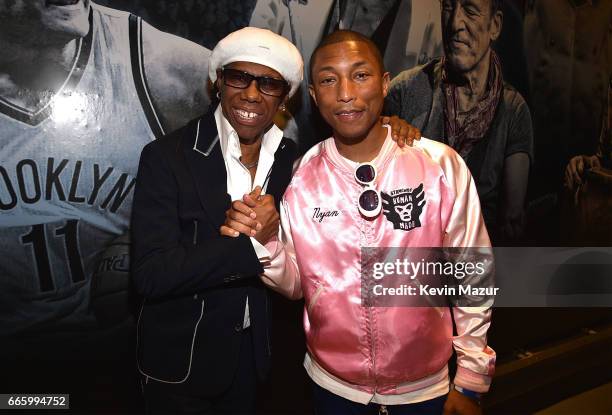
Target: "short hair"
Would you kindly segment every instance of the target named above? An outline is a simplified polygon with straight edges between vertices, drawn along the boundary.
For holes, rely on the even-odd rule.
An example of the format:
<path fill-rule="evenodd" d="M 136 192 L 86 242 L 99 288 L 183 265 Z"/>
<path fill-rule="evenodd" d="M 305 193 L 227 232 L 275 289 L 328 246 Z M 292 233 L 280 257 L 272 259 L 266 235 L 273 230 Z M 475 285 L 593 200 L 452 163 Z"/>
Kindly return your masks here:
<path fill-rule="evenodd" d="M 314 63 L 316 56 L 320 50 L 327 45 L 349 41 L 363 42 L 368 45 L 373 54 L 382 74 L 385 72 L 384 64 L 382 56 L 376 44 L 368 37 L 360 33 L 350 30 L 337 30 L 327 35 L 322 39 L 313 52 L 309 64 L 309 75 L 312 80 L 313 61 Z"/>

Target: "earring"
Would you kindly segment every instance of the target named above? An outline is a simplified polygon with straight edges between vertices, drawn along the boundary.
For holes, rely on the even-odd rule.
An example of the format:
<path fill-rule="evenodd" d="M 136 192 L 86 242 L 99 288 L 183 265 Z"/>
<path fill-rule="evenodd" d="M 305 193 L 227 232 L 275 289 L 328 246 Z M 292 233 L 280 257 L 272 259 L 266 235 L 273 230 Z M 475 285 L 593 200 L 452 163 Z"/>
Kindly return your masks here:
<path fill-rule="evenodd" d="M 279 109 L 283 112 L 285 112 L 287 109 L 285 104 L 281 104 Z"/>
<path fill-rule="evenodd" d="M 221 91 L 217 91 L 216 93 L 216 97 L 219 101 L 221 99 L 220 92 Z"/>

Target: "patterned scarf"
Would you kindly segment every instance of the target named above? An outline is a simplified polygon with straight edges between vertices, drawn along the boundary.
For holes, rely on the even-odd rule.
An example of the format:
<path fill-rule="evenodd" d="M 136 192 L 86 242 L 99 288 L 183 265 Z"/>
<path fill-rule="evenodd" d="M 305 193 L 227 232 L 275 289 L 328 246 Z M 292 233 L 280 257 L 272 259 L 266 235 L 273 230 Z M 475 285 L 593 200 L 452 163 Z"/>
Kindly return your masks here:
<path fill-rule="evenodd" d="M 484 95 L 476 105 L 466 113 L 462 123 L 459 123 L 457 112 L 458 100 L 456 91 L 457 86 L 449 81 L 447 66 L 445 58 L 442 67 L 442 88 L 445 101 L 444 114 L 445 130 L 448 144 L 464 158 L 470 153 L 473 148 L 488 132 L 501 97 L 503 89 L 503 77 L 499 60 L 495 52 L 491 49 L 491 62 L 489 70 L 487 83 Z"/>

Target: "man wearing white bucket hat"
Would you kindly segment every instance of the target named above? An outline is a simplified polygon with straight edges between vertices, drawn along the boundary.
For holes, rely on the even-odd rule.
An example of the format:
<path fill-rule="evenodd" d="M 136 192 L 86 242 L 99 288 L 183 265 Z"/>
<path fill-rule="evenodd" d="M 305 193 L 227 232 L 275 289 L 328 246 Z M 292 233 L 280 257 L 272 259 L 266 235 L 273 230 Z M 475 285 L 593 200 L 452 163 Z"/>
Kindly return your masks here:
<path fill-rule="evenodd" d="M 266 290 L 258 277 L 263 271 L 260 241 L 278 230 L 278 216 L 260 217 L 263 226 L 250 237 L 229 238 L 220 236 L 218 231 L 232 202 L 255 189 L 267 206 L 279 201 L 290 179 L 297 148 L 273 122 L 274 116 L 296 90 L 302 79 L 303 63 L 298 50 L 286 39 L 268 30 L 249 27 L 232 33 L 218 43 L 210 58 L 209 73 L 220 102 L 216 108 L 177 131 L 146 146 L 142 152 L 134 198 L 132 230 L 134 248 L 133 273 L 136 291 L 144 297 L 138 324 L 138 365 L 143 378 L 143 389 L 148 412 L 253 413 L 257 379 L 262 379 L 268 371 L 271 353 L 268 326 L 268 300 Z"/>

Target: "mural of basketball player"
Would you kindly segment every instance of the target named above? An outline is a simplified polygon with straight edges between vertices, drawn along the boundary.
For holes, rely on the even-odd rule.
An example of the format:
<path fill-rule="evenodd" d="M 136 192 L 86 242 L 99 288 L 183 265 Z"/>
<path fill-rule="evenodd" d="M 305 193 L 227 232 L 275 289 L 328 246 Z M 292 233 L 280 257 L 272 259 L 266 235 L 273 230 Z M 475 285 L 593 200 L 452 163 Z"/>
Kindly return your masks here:
<path fill-rule="evenodd" d="M 437 3 L 426 0 L 259 0 L 256 5 L 252 15 L 250 24 L 254 26 L 265 27 L 292 39 L 300 49 L 304 58 L 308 59 L 323 35 L 337 29 L 350 29 L 370 37 L 385 53 L 385 65 L 392 64 L 390 71 L 394 74 L 406 68 L 414 66 L 443 53 L 440 20 L 440 11 Z"/>
<path fill-rule="evenodd" d="M 310 56 L 324 35 L 338 29 L 350 29 L 370 37 L 380 49 L 384 56 L 385 67 L 394 75 L 407 68 L 424 63 L 430 58 L 443 55 L 439 3 L 428 0 L 258 0 L 251 15 L 250 25 L 269 29 L 291 40 L 299 49 L 304 59 L 305 68 L 309 66 Z M 299 143 L 302 149 L 306 150 L 319 140 L 330 135 L 326 125 L 318 116 L 318 111 L 312 108 L 307 86 L 309 74 L 306 70 L 302 91 L 290 103 L 290 110 L 295 116 L 299 131 Z M 285 135 L 296 139 L 298 129 L 291 119 L 284 131 Z"/>
<path fill-rule="evenodd" d="M 89 291 L 91 276 L 105 246 L 128 229 L 137 166 L 142 147 L 155 138 L 173 130 L 204 112 L 209 104 L 206 81 L 209 50 L 181 38 L 161 32 L 129 13 L 100 6 L 88 0 L 0 0 L 0 184 L 0 244 L 4 258 L 0 261 L 0 337 L 27 332 L 38 333 L 61 330 L 79 331 L 94 327 L 96 323 L 89 310 Z"/>

